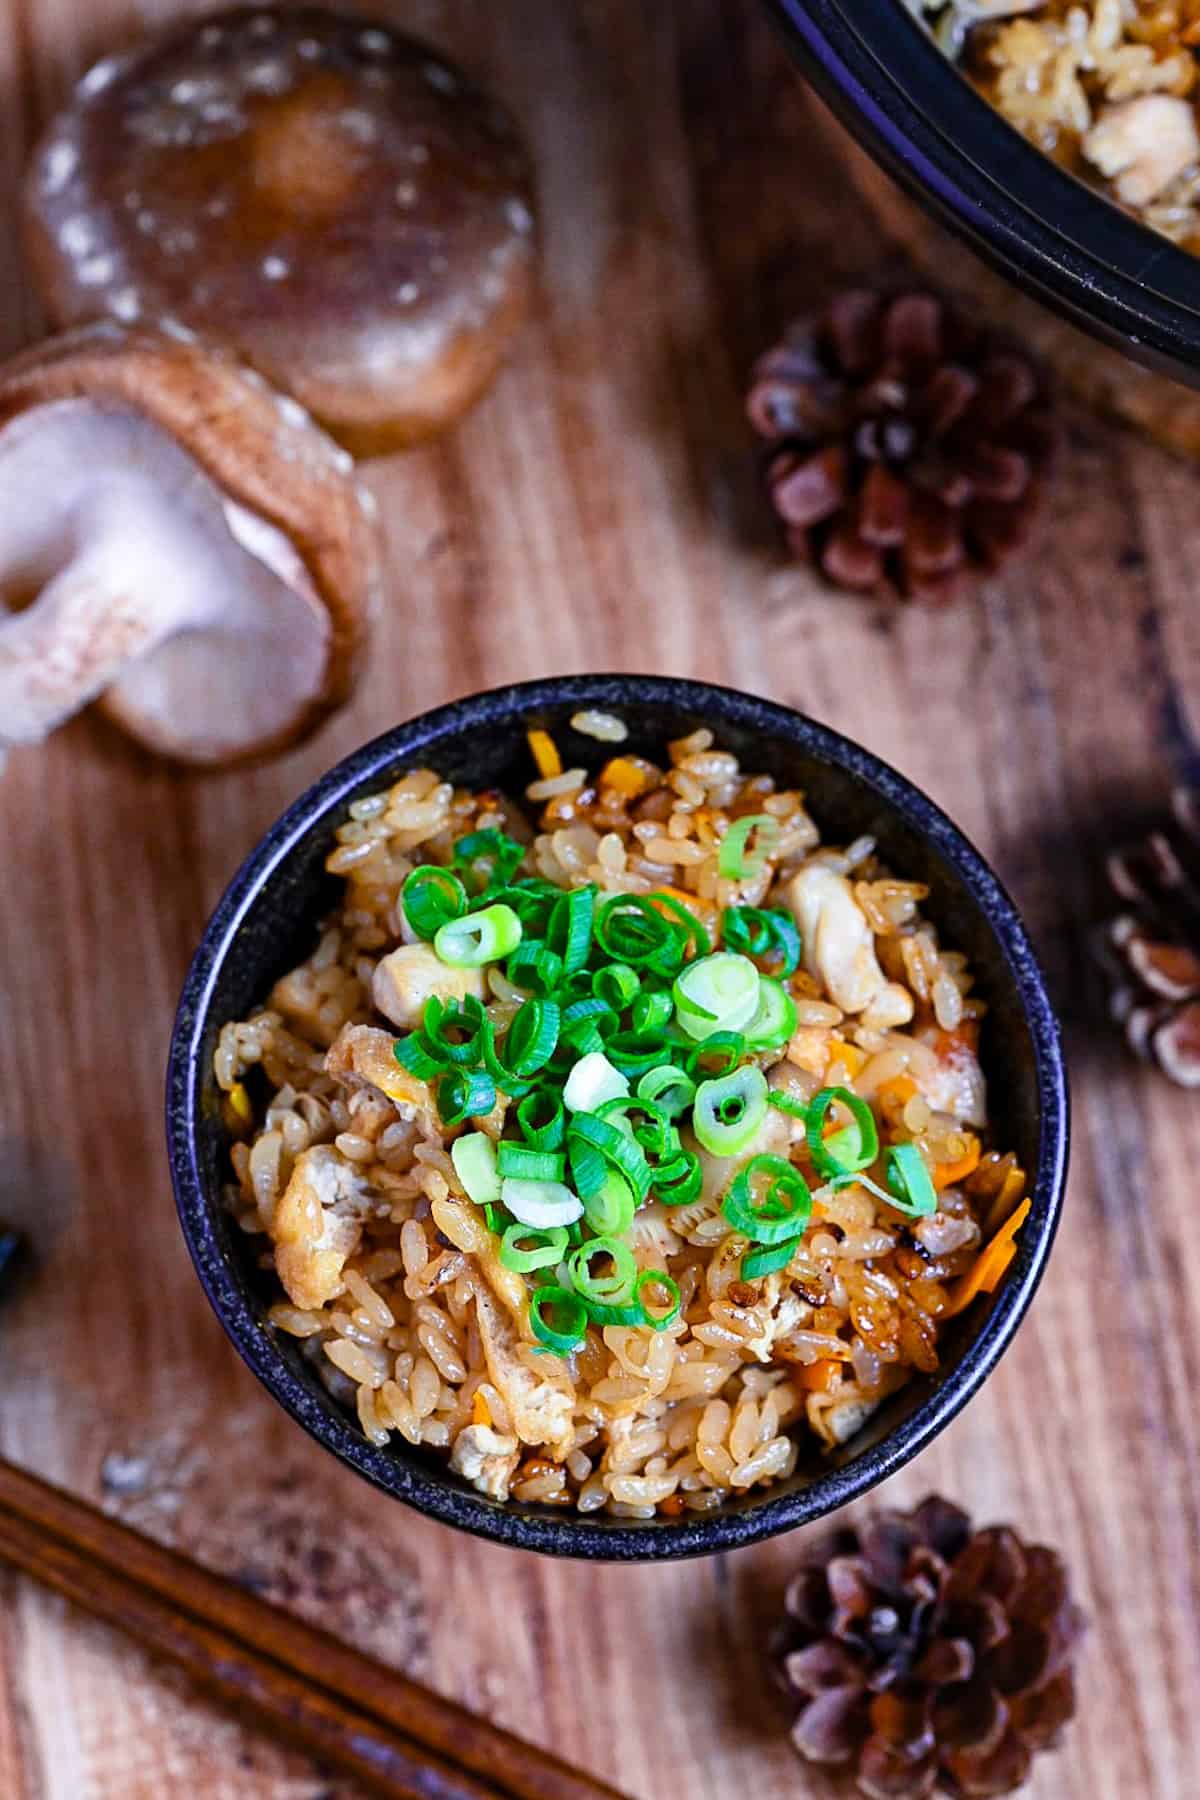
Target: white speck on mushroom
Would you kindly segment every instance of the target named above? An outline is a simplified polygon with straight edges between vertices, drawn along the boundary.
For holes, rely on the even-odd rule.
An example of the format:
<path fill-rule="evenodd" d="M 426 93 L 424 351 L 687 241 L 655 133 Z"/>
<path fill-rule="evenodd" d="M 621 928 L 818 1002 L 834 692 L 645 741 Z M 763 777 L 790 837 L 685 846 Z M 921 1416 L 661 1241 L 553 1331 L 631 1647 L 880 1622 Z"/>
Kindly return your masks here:
<path fill-rule="evenodd" d="M 378 515 L 378 502 L 373 492 L 361 484 L 357 489 L 357 497 L 360 508 L 366 517 L 373 518 Z"/>
<path fill-rule="evenodd" d="M 86 256 L 98 246 L 99 236 L 94 223 L 83 215 L 73 215 L 63 222 L 59 230 L 59 244 L 64 253 L 73 259 Z"/>
<path fill-rule="evenodd" d="M 209 25 L 200 32 L 198 42 L 202 48 L 208 50 L 216 48 L 224 41 L 224 28 L 218 25 Z"/>
<path fill-rule="evenodd" d="M 335 447 L 333 452 L 332 459 L 335 467 L 343 473 L 348 473 L 354 468 L 354 460 L 350 453 L 340 447 Z"/>
<path fill-rule="evenodd" d="M 180 226 L 163 233 L 160 239 L 160 245 L 164 253 L 169 257 L 185 255 L 195 250 L 197 243 L 196 233 L 189 228 Z"/>
<path fill-rule="evenodd" d="M 148 209 L 144 209 L 138 213 L 135 222 L 136 229 L 144 235 L 151 236 L 156 232 L 158 223 L 156 215 Z"/>
<path fill-rule="evenodd" d="M 459 83 L 452 71 L 443 64 L 430 60 L 423 65 L 423 74 L 429 85 L 447 94 L 457 92 Z"/>
<path fill-rule="evenodd" d="M 80 285 L 91 286 L 99 286 L 111 280 L 115 272 L 114 258 L 104 254 L 88 258 L 77 265 L 75 273 Z"/>
<path fill-rule="evenodd" d="M 316 61 L 320 59 L 322 54 L 322 47 L 316 39 L 310 38 L 304 38 L 299 41 L 296 47 L 296 54 L 305 61 Z"/>
<path fill-rule="evenodd" d="M 203 212 L 206 216 L 216 218 L 224 216 L 229 212 L 232 204 L 231 197 L 227 194 L 218 194 L 204 204 Z"/>
<path fill-rule="evenodd" d="M 409 150 L 409 159 L 415 163 L 424 164 L 430 160 L 430 151 L 428 145 L 417 143 L 411 146 Z"/>
<path fill-rule="evenodd" d="M 128 324 L 139 318 L 141 311 L 140 299 L 135 289 L 124 288 L 108 296 L 108 309 L 118 318 Z"/>
<path fill-rule="evenodd" d="M 286 279 L 290 273 L 290 263 L 284 258 L 277 255 L 269 255 L 262 259 L 260 266 L 263 275 L 268 281 L 277 282 Z"/>
<path fill-rule="evenodd" d="M 289 395 L 277 398 L 277 409 L 281 418 L 287 423 L 298 428 L 307 428 L 311 423 L 310 415 L 302 405 Z"/>
<path fill-rule="evenodd" d="M 415 204 L 417 197 L 417 191 L 416 184 L 411 181 L 405 181 L 397 186 L 395 190 L 395 199 L 397 204 L 402 207 L 410 207 Z"/>
<path fill-rule="evenodd" d="M 268 12 L 264 12 L 255 18 L 250 25 L 249 34 L 253 37 L 263 39 L 274 35 L 277 29 L 277 20 Z"/>
<path fill-rule="evenodd" d="M 419 297 L 419 288 L 417 283 L 410 281 L 401 285 L 396 291 L 396 299 L 403 305 L 412 305 Z"/>
<path fill-rule="evenodd" d="M 361 109 L 347 108 L 338 114 L 338 123 L 346 135 L 363 144 L 373 143 L 379 134 L 376 119 L 369 113 Z"/>
<path fill-rule="evenodd" d="M 357 39 L 359 47 L 370 54 L 386 54 L 392 49 L 392 40 L 387 32 L 376 28 L 370 28 L 360 32 Z"/>
<path fill-rule="evenodd" d="M 58 139 L 49 146 L 43 157 L 41 175 L 43 191 L 49 196 L 59 193 L 64 189 L 75 173 L 79 165 L 79 154 L 77 146 L 67 139 Z"/>
<path fill-rule="evenodd" d="M 249 90 L 275 95 L 281 95 L 287 92 L 292 82 L 291 72 L 284 61 L 277 59 L 260 61 L 244 71 L 243 84 Z"/>
<path fill-rule="evenodd" d="M 182 105 L 189 104 L 203 95 L 208 95 L 212 90 L 210 82 L 192 78 L 177 80 L 169 89 L 169 97 L 172 102 Z"/>
<path fill-rule="evenodd" d="M 529 208 L 521 199 L 513 197 L 505 203 L 505 215 L 512 228 L 523 235 L 529 233 L 533 227 L 533 217 Z"/>
<path fill-rule="evenodd" d="M 178 319 L 169 315 L 161 318 L 158 322 L 158 327 L 163 334 L 183 343 L 191 344 L 198 341 L 197 333 Z"/>
<path fill-rule="evenodd" d="M 240 108 L 228 100 L 214 100 L 205 104 L 201 109 L 201 119 L 207 124 L 217 126 L 228 126 L 234 129 L 241 129 L 244 124 L 244 116 Z"/>
<path fill-rule="evenodd" d="M 79 98 L 87 100 L 102 92 L 111 84 L 123 67 L 125 59 L 121 57 L 109 57 L 95 64 L 81 79 L 76 90 Z"/>

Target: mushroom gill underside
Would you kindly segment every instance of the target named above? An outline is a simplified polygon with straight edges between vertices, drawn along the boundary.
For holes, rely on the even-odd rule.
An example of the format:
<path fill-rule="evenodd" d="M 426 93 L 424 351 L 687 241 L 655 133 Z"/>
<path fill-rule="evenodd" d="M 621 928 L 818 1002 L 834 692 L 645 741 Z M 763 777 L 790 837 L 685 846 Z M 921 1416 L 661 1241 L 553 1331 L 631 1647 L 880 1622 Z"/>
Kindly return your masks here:
<path fill-rule="evenodd" d="M 217 763 L 266 749 L 290 737 L 321 690 L 330 656 L 330 618 L 293 543 L 279 528 L 226 493 L 169 432 L 128 406 L 70 398 L 33 407 L 0 426 L 0 707 L 0 748 L 38 741 L 93 700 L 125 729 L 157 751 L 197 764 Z"/>

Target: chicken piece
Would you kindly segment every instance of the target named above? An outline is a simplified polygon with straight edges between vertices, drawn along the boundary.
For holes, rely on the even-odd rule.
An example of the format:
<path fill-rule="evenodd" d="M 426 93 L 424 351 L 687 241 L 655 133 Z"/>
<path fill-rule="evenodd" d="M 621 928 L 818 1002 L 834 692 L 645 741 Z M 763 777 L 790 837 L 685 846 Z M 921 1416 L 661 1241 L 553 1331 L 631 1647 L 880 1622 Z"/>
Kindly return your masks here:
<path fill-rule="evenodd" d="M 428 943 L 403 945 L 383 958 L 374 971 L 372 991 L 375 1006 L 394 1024 L 403 1029 L 417 1029 L 421 1025 L 426 1004 L 434 995 L 446 1002 L 473 997 L 482 1002 L 485 996 L 484 978 L 481 969 L 453 966 L 442 962 Z"/>
<path fill-rule="evenodd" d="M 508 1499 L 510 1482 L 520 1460 L 518 1440 L 512 1436 L 499 1433 L 489 1426 L 474 1424 L 465 1427 L 456 1438 L 451 1451 L 450 1462 L 452 1469 L 482 1493 L 494 1499 L 503 1501 Z"/>
<path fill-rule="evenodd" d="M 787 890 L 787 901 L 801 932 L 806 969 L 820 980 L 834 1004 L 850 1015 L 872 1009 L 874 1023 L 902 1024 L 912 1017 L 912 1001 L 906 990 L 887 980 L 877 961 L 871 927 L 854 897 L 850 881 L 822 862 L 810 862 L 794 877 Z"/>
<path fill-rule="evenodd" d="M 1113 180 L 1117 197 L 1129 206 L 1144 206 L 1161 194 L 1200 154 L 1200 138 L 1191 101 L 1157 92 L 1106 105 L 1082 142 L 1083 153 L 1106 176 Z"/>
<path fill-rule="evenodd" d="M 477 1325 L 490 1379 L 503 1398 L 520 1442 L 529 1445 L 548 1445 L 553 1459 L 561 1461 L 569 1454 L 573 1441 L 573 1399 L 563 1389 L 540 1377 L 519 1358 L 520 1336 L 489 1291 L 479 1282 L 475 1287 Z"/>
<path fill-rule="evenodd" d="M 981 1128 L 987 1124 L 986 1081 L 974 1049 L 960 1033 L 931 1028 L 918 1034 L 919 1040 L 933 1048 L 936 1060 L 932 1066 L 914 1061 L 911 1071 L 918 1083 L 921 1094 L 933 1111 L 947 1115 L 964 1125 Z"/>
<path fill-rule="evenodd" d="M 331 1145 L 318 1145 L 299 1154 L 287 1187 L 276 1208 L 271 1228 L 277 1273 L 292 1303 L 303 1309 L 318 1309 L 343 1290 L 342 1272 L 347 1259 L 357 1250 L 361 1237 L 361 1214 L 371 1206 L 365 1182 Z"/>
<path fill-rule="evenodd" d="M 326 1071 L 347 1086 L 366 1084 L 392 1100 L 403 1117 L 424 1116 L 434 1131 L 440 1129 L 436 1107 L 429 1084 L 409 1073 L 396 1059 L 394 1051 L 395 1040 L 391 1034 L 377 1027 L 350 1023 L 342 1028 L 325 1057 Z"/>

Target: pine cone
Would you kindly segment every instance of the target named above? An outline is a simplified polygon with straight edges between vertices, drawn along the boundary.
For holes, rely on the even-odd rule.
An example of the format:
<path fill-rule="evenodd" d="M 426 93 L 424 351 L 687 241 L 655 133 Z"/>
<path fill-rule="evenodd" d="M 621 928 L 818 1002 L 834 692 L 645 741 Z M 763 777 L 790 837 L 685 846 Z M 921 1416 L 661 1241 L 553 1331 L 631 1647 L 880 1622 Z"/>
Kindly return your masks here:
<path fill-rule="evenodd" d="M 933 293 L 882 294 L 856 288 L 842 293 L 817 319 L 798 322 L 755 366 L 747 406 L 750 421 L 767 443 L 766 484 L 795 554 L 818 565 L 833 584 L 858 591 L 890 591 L 919 601 L 948 602 L 979 572 L 994 569 L 1026 538 L 1054 436 L 1045 382 L 1023 350 L 978 327 Z"/>
<path fill-rule="evenodd" d="M 1103 927 L 1100 948 L 1112 981 L 1112 1012 L 1136 1052 L 1184 1087 L 1200 1087 L 1200 793 L 1181 789 L 1172 798 L 1173 823 L 1135 844 L 1112 851 L 1106 861 L 1110 886 L 1128 909 Z"/>
<path fill-rule="evenodd" d="M 853 1766 L 859 1792 L 873 1800 L 919 1800 L 939 1792 L 959 1797 L 1011 1794 L 1025 1781 L 1037 1751 L 1054 1746 L 1075 1708 L 1071 1655 L 1085 1625 L 1058 1555 L 1043 1546 L 1025 1545 L 1008 1526 L 974 1532 L 967 1514 L 932 1496 L 912 1513 L 881 1512 L 858 1527 L 835 1529 L 810 1551 L 786 1594 L 786 1618 L 774 1646 L 775 1667 L 787 1693 L 799 1707 L 791 1736 L 801 1755 L 813 1762 Z"/>

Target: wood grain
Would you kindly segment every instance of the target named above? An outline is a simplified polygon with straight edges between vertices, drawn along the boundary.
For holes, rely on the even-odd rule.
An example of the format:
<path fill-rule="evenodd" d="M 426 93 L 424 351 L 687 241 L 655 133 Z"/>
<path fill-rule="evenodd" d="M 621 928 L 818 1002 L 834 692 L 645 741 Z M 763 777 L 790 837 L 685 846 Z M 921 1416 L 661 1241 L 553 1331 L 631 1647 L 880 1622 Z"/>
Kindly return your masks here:
<path fill-rule="evenodd" d="M 384 10 L 458 54 L 512 103 L 535 143 L 546 224 L 544 300 L 516 361 L 454 439 L 373 471 L 390 538 L 391 596 L 371 673 L 354 706 L 302 752 L 249 774 L 196 779 L 151 762 L 96 719 L 80 719 L 44 750 L 14 755 L 0 784 L 0 1211 L 33 1231 L 40 1270 L 3 1317 L 2 1451 L 85 1494 L 646 1800 L 771 1800 L 824 1790 L 795 1764 L 760 1673 L 761 1644 L 796 1547 L 786 1541 L 693 1566 L 617 1569 L 551 1564 L 461 1539 L 385 1501 L 337 1468 L 271 1406 L 223 1340 L 187 1265 L 168 1193 L 160 1123 L 163 1052 L 185 961 L 229 872 L 280 808 L 331 760 L 393 721 L 487 682 L 601 666 L 716 677 L 803 707 L 867 743 L 929 790 L 993 858 L 1027 913 L 1067 1019 L 1076 1094 L 1076 1143 L 1067 1216 L 1046 1285 L 1018 1342 L 987 1389 L 888 1497 L 905 1502 L 931 1487 L 1064 1547 L 1096 1621 L 1070 1747 L 1035 1776 L 1033 1800 L 1192 1800 L 1200 1790 L 1200 1443 L 1200 1251 L 1195 1230 L 1198 1105 L 1129 1063 L 1111 1037 L 1085 947 L 1103 845 L 1194 765 L 1200 672 L 1195 475 L 1150 446 L 1076 414 L 1037 553 L 971 604 L 937 615 L 843 601 L 779 562 L 756 489 L 739 403 L 744 369 L 787 314 L 881 257 L 880 234 L 753 0 L 411 0 Z M 26 1584 L 0 1581 L 0 1791 L 7 1800 L 146 1800 L 189 1791 L 221 1800 L 349 1800 L 314 1768 L 247 1735 L 108 1635 Z M 167 0 L 0 0 L 0 228 L 11 253 L 14 187 L 33 135 L 86 59 L 131 29 L 184 9 Z M 12 253 L 0 258 L 0 347 L 15 348 L 37 325 Z"/>

